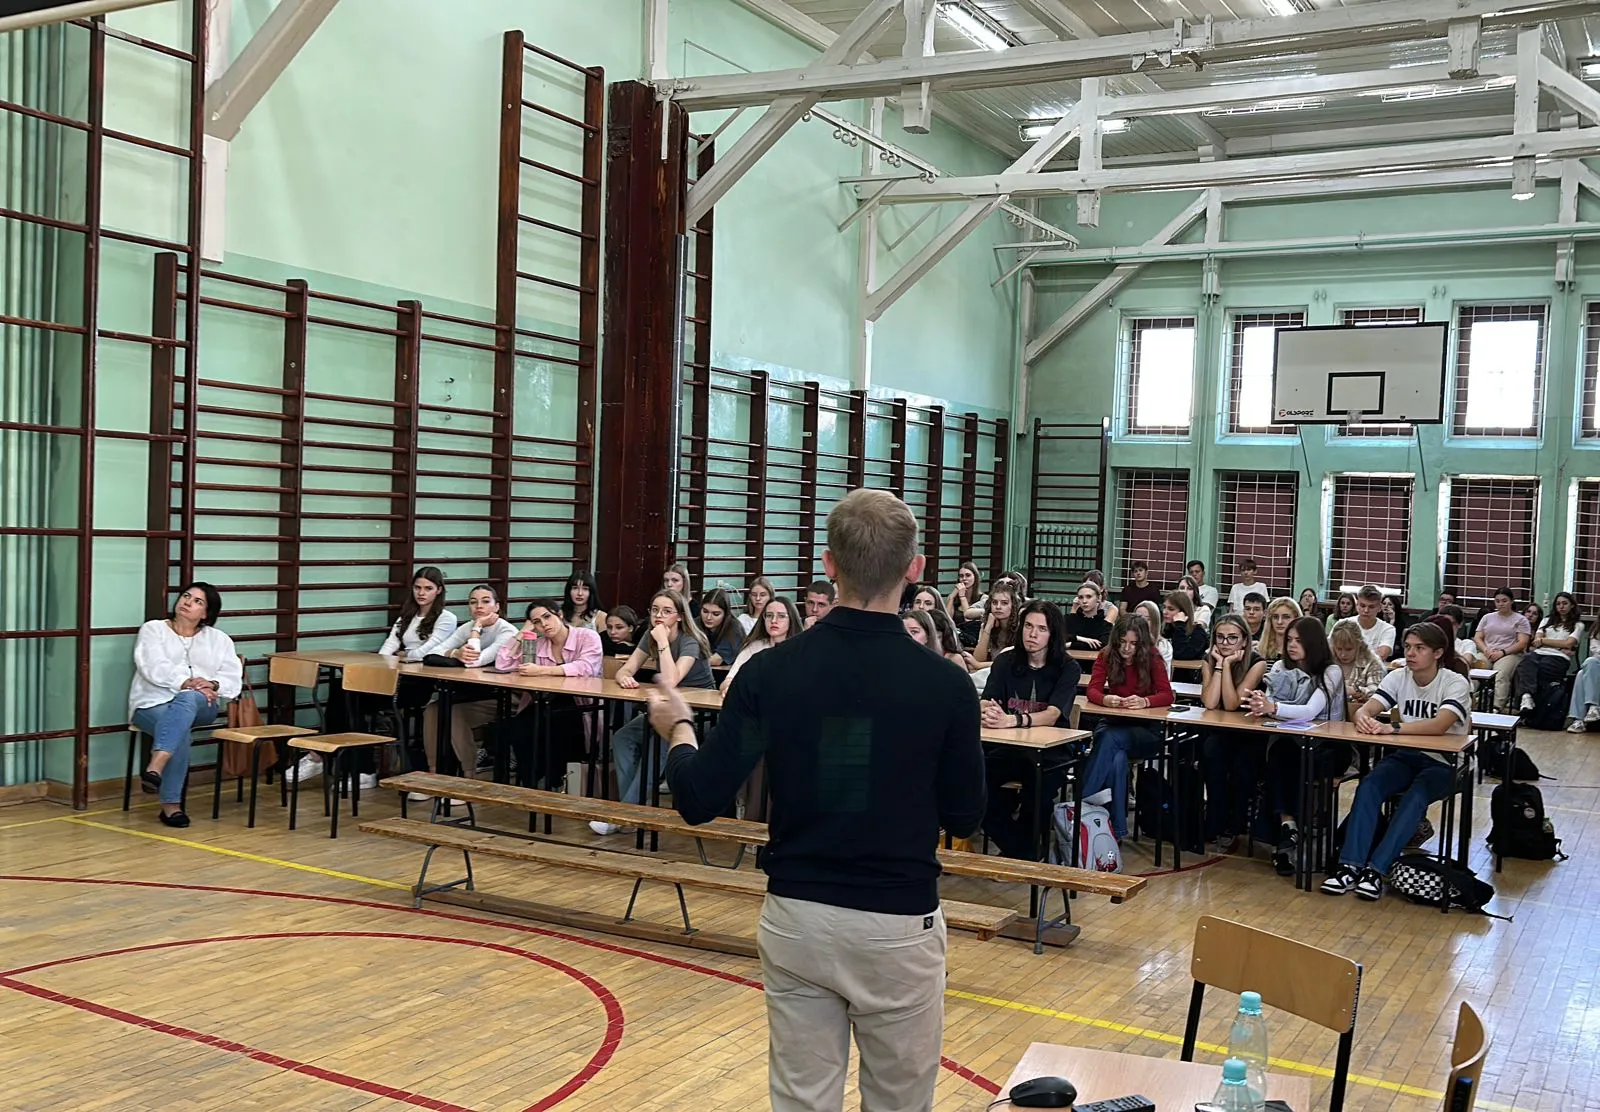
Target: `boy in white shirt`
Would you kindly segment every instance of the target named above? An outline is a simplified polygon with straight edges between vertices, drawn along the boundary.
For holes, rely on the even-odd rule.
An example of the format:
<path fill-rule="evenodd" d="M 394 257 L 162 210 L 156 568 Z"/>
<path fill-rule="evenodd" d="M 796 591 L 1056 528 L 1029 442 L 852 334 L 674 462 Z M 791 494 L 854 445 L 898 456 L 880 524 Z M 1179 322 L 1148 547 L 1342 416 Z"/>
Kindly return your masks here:
<path fill-rule="evenodd" d="M 1256 565 L 1252 558 L 1246 557 L 1238 565 L 1239 580 L 1231 587 L 1229 595 L 1229 608 L 1231 613 L 1242 613 L 1245 596 L 1258 595 L 1264 600 L 1269 600 L 1270 596 L 1267 586 L 1256 580 Z"/>
<path fill-rule="evenodd" d="M 1395 641 L 1395 627 L 1378 616 L 1383 602 L 1382 592 L 1374 584 L 1363 585 L 1357 595 L 1357 616 L 1344 622 L 1354 622 L 1368 646 L 1380 660 L 1387 662 L 1393 653 Z"/>
<path fill-rule="evenodd" d="M 1206 583 L 1204 578 L 1206 569 L 1204 562 L 1194 558 L 1186 565 L 1186 571 L 1189 576 L 1194 579 L 1198 589 L 1198 601 L 1215 610 L 1218 603 L 1219 596 L 1217 588 Z"/>

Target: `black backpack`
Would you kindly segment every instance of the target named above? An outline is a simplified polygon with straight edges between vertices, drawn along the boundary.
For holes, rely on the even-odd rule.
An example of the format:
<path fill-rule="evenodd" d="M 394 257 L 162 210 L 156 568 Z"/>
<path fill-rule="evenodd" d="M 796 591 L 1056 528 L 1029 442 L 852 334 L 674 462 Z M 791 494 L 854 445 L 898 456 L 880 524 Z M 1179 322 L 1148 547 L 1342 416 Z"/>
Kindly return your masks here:
<path fill-rule="evenodd" d="M 1185 852 L 1204 853 L 1202 832 L 1204 806 L 1203 785 L 1197 770 L 1187 767 L 1184 776 L 1185 791 L 1182 838 L 1180 842 L 1174 818 L 1174 793 L 1171 785 L 1154 766 L 1145 766 L 1139 770 L 1136 788 L 1136 807 L 1139 832 L 1153 838 L 1158 835 L 1165 841 L 1180 845 Z"/>
<path fill-rule="evenodd" d="M 1541 792 L 1532 784 L 1513 783 L 1498 785 L 1491 794 L 1491 817 L 1493 825 L 1487 840 L 1490 847 L 1498 856 L 1537 860 L 1565 859 L 1560 840 L 1555 836 L 1552 823 L 1546 818 Z"/>
<path fill-rule="evenodd" d="M 1570 702 L 1570 695 L 1565 678 L 1541 683 L 1535 695 L 1535 709 L 1529 714 L 1528 723 L 1534 729 L 1557 731 L 1563 729 Z"/>
<path fill-rule="evenodd" d="M 1403 855 L 1392 864 L 1387 884 L 1391 890 L 1412 902 L 1447 910 L 1454 907 L 1485 914 L 1484 908 L 1496 893 L 1493 887 L 1470 872 L 1451 863 L 1423 853 L 1409 853 Z"/>
<path fill-rule="evenodd" d="M 1499 781 L 1503 778 L 1507 759 L 1507 751 L 1511 744 L 1509 739 L 1501 735 L 1495 735 L 1485 746 L 1481 761 L 1485 777 Z M 1519 746 L 1510 753 L 1513 781 L 1536 781 L 1544 777 L 1526 750 Z"/>

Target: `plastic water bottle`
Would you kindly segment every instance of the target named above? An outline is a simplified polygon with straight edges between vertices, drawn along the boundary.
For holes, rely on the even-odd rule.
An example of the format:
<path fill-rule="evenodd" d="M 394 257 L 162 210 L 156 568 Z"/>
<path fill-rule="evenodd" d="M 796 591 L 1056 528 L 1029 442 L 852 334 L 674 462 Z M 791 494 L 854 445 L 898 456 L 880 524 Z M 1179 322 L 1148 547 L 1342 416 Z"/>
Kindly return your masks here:
<path fill-rule="evenodd" d="M 475 653 L 481 653 L 481 638 L 479 626 L 474 625 L 467 641 L 465 648 Z"/>
<path fill-rule="evenodd" d="M 1247 1081 L 1247 1063 L 1239 1058 L 1230 1057 L 1224 1064 L 1222 1081 L 1213 1097 L 1211 1107 L 1214 1112 L 1254 1112 L 1262 1106 L 1253 1093 Z"/>
<path fill-rule="evenodd" d="M 522 634 L 521 659 L 524 664 L 536 664 L 536 654 L 538 633 L 533 630 L 524 630 Z"/>
<path fill-rule="evenodd" d="M 1269 1058 L 1268 1034 L 1262 1013 L 1261 997 L 1256 991 L 1241 992 L 1239 1010 L 1230 1032 L 1228 1047 L 1228 1058 L 1244 1061 L 1246 1068 L 1246 1082 L 1254 1103 L 1248 1107 L 1258 1110 L 1264 1107 L 1266 1088 L 1265 1074 Z"/>

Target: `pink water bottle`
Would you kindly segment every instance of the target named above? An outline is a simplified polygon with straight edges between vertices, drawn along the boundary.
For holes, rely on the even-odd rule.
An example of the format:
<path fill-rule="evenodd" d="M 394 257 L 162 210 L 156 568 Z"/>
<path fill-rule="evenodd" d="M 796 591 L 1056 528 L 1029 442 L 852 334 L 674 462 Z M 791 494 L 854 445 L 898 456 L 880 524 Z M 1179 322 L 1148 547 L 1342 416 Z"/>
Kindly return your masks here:
<path fill-rule="evenodd" d="M 536 654 L 537 632 L 533 630 L 524 630 L 521 635 L 522 639 L 522 664 L 536 664 Z"/>

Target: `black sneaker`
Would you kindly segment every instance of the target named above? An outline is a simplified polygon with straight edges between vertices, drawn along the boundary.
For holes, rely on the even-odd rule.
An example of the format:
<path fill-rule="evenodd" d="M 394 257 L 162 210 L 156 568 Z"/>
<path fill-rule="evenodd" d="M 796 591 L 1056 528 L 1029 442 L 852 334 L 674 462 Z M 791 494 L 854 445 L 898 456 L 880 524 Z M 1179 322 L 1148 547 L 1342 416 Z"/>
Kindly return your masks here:
<path fill-rule="evenodd" d="M 1354 886 L 1355 893 L 1358 898 L 1374 903 L 1382 898 L 1384 882 L 1382 877 L 1375 869 L 1367 868 L 1362 871 Z"/>
<path fill-rule="evenodd" d="M 1295 874 L 1294 861 L 1301 837 L 1296 827 L 1285 823 L 1280 829 L 1280 838 L 1272 857 L 1274 868 L 1278 875 L 1287 877 Z"/>
<path fill-rule="evenodd" d="M 1436 830 L 1430 819 L 1424 816 L 1412 836 L 1407 843 L 1407 848 L 1416 848 L 1424 845 L 1435 836 Z"/>
<path fill-rule="evenodd" d="M 1321 885 L 1321 891 L 1325 894 L 1337 896 L 1346 894 L 1356 888 L 1360 877 L 1359 871 L 1353 867 L 1346 865 L 1339 865 L 1333 874 L 1329 875 Z"/>

